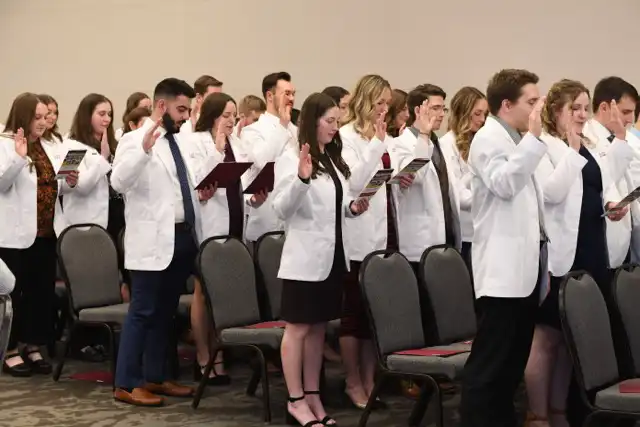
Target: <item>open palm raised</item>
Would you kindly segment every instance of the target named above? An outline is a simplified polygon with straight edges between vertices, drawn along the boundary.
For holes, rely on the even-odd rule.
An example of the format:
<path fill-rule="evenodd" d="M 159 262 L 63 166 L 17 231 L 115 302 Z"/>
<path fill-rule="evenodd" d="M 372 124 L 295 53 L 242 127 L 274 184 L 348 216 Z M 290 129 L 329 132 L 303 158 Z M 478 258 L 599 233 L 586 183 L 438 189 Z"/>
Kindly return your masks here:
<path fill-rule="evenodd" d="M 312 173 L 312 161 L 311 156 L 309 152 L 310 148 L 309 144 L 305 143 L 302 147 L 300 152 L 299 159 L 298 174 L 300 178 L 304 180 L 309 179 Z"/>

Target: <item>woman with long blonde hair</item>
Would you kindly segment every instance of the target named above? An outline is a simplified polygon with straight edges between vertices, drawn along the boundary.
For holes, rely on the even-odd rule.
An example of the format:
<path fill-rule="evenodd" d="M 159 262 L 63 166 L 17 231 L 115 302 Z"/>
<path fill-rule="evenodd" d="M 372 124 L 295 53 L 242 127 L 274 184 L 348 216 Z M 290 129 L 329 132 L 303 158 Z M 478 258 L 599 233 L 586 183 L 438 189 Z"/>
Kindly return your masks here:
<path fill-rule="evenodd" d="M 462 255 L 471 271 L 471 243 L 473 236 L 473 227 L 471 215 L 471 175 L 467 163 L 471 142 L 476 132 L 483 126 L 488 113 L 488 105 L 485 95 L 475 87 L 464 87 L 455 94 L 451 100 L 448 124 L 449 131 L 440 139 L 441 146 L 447 167 L 456 180 L 456 189 L 460 204 L 460 222 L 462 237 Z"/>
<path fill-rule="evenodd" d="M 375 356 L 366 315 L 358 282 L 358 274 L 361 262 L 370 253 L 376 250 L 391 248 L 397 249 L 397 233 L 389 189 L 380 189 L 370 200 L 369 210 L 356 218 L 349 218 L 346 223 L 350 260 L 350 272 L 345 276 L 344 293 L 344 301 L 340 331 L 340 344 L 342 357 L 346 372 L 346 393 L 357 408 L 364 409 L 374 386 Z M 391 87 L 388 81 L 377 75 L 368 75 L 361 78 L 352 92 L 352 96 L 339 133 L 343 142 L 343 157 L 350 169 L 349 187 L 350 195 L 356 197 L 379 169 L 392 167 L 387 148 L 388 143 L 393 139 L 387 135 L 385 119 L 391 99 Z"/>
<path fill-rule="evenodd" d="M 605 203 L 620 198 L 612 183 L 607 166 L 592 143 L 582 133 L 589 116 L 590 97 L 588 89 L 580 82 L 565 79 L 554 84 L 549 91 L 542 113 L 543 132 L 541 138 L 547 145 L 548 151 L 542 159 L 536 171 L 536 178 L 543 191 L 549 254 L 550 290 L 540 308 L 530 354 L 525 374 L 529 407 L 527 425 L 533 427 L 565 427 L 569 425 L 565 415 L 566 402 L 571 376 L 571 363 L 561 332 L 558 308 L 559 302 L 559 288 L 562 277 L 570 271 L 583 270 L 589 273 L 600 286 L 607 286 L 611 279 L 608 269 L 610 247 L 607 243 L 603 214 Z M 630 149 L 625 142 L 616 142 L 609 147 L 608 157 Z M 621 220 L 626 211 L 608 217 L 613 221 Z"/>

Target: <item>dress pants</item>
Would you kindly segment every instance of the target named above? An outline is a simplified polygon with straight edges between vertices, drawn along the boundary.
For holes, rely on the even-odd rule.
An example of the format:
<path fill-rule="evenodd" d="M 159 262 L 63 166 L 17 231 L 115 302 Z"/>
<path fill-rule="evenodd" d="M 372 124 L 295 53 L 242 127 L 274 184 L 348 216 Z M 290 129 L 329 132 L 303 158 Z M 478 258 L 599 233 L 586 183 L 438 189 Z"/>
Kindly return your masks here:
<path fill-rule="evenodd" d="M 32 245 L 25 249 L 16 249 L 0 248 L 0 256 L 16 278 L 15 288 L 11 294 L 14 314 L 8 350 L 15 349 L 19 343 L 34 345 L 49 345 L 55 343 L 54 325 L 55 305 L 56 299 L 55 290 L 57 258 L 55 237 L 37 237 Z"/>
<path fill-rule="evenodd" d="M 540 276 L 535 288 L 530 296 L 523 298 L 508 298 L 482 297 L 478 299 L 476 307 L 479 320 L 477 334 L 473 342 L 472 350 L 464 370 L 460 410 L 461 420 L 461 427 L 515 427 L 517 423 L 514 406 L 514 396 L 523 376 L 528 359 L 532 342 L 537 310 L 539 305 Z"/>
<path fill-rule="evenodd" d="M 184 289 L 186 281 L 193 271 L 197 248 L 193 235 L 188 229 L 176 226 L 173 259 L 168 267 L 161 271 L 131 271 L 132 286 L 130 307 L 121 332 L 115 382 L 116 388 L 134 388 L 143 386 L 146 382 L 161 383 L 167 379 L 167 359 L 169 339 L 173 325 L 173 320 L 177 310 L 180 295 Z"/>

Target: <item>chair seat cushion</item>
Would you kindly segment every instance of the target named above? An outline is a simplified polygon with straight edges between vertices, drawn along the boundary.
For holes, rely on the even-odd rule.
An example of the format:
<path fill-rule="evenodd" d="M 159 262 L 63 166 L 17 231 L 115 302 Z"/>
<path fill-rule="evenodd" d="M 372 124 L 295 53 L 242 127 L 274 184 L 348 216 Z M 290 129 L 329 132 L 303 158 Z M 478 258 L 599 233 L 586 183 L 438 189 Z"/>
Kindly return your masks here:
<path fill-rule="evenodd" d="M 240 327 L 228 328 L 221 331 L 220 338 L 223 343 L 230 344 L 256 345 L 265 346 L 274 349 L 279 349 L 284 332 L 284 327 L 277 325 L 270 327 L 261 327 L 265 323 L 248 326 L 250 327 Z M 264 322 L 267 323 L 281 323 L 279 322 Z"/>
<path fill-rule="evenodd" d="M 628 412 L 640 413 L 640 384 L 637 379 L 629 379 L 613 385 L 598 392 L 595 397 L 595 406 L 604 409 Z M 621 388 L 625 392 L 621 392 Z"/>
<path fill-rule="evenodd" d="M 129 307 L 129 303 L 124 303 L 103 307 L 89 308 L 80 310 L 79 315 L 79 320 L 87 322 L 98 322 L 122 324 L 128 312 Z"/>
<path fill-rule="evenodd" d="M 387 356 L 386 360 L 387 366 L 390 370 L 411 374 L 423 374 L 437 376 L 444 376 L 451 380 L 458 379 L 463 369 L 469 354 L 467 349 L 454 345 L 448 346 L 438 346 L 421 349 L 408 350 L 401 352 L 397 352 Z"/>
<path fill-rule="evenodd" d="M 180 296 L 178 307 L 178 315 L 185 316 L 183 317 L 187 317 L 190 315 L 190 311 L 193 300 L 193 294 L 184 294 Z"/>

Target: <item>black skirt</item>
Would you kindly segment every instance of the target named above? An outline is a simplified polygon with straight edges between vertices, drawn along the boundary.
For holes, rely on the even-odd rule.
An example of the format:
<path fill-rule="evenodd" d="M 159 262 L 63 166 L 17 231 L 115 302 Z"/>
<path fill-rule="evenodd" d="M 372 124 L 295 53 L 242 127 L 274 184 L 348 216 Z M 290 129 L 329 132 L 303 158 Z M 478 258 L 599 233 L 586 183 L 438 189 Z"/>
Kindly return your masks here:
<path fill-rule="evenodd" d="M 342 236 L 342 226 L 343 192 L 341 184 L 336 171 L 327 155 L 322 155 L 320 160 L 326 171 L 331 177 L 335 186 L 336 202 L 335 246 L 333 263 L 329 275 L 325 280 L 317 282 L 290 280 L 283 280 L 283 284 L 281 304 L 281 319 L 289 323 L 310 324 L 321 323 L 340 318 L 343 294 L 343 282 L 346 271 L 346 264 Z"/>

